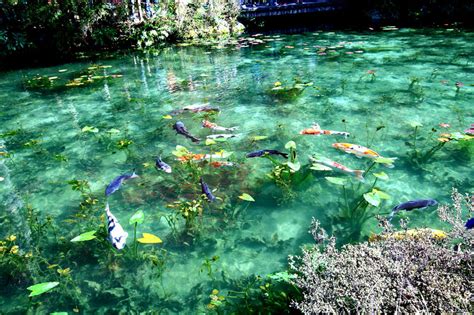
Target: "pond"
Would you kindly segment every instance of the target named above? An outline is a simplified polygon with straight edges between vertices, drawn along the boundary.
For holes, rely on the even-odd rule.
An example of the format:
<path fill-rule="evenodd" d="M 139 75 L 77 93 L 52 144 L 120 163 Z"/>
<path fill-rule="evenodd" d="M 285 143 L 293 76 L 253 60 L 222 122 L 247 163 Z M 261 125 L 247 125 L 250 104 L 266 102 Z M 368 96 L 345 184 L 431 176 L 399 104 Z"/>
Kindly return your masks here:
<path fill-rule="evenodd" d="M 162 313 L 194 313 L 230 309 L 251 312 L 251 293 L 265 297 L 265 284 L 270 282 L 268 275 L 286 271 L 288 255 L 300 254 L 300 247 L 314 243 L 308 231 L 313 217 L 342 244 L 367 240 L 371 234 L 381 232 L 375 215 L 388 216 L 393 207 L 408 200 L 435 199 L 440 203 L 449 203 L 452 186 L 464 193 L 473 190 L 473 140 L 464 130 L 474 123 L 473 32 L 452 30 L 419 30 L 388 28 L 380 32 L 311 32 L 295 35 L 275 34 L 244 37 L 227 45 L 169 47 L 154 53 L 121 55 L 101 60 L 0 74 L 0 222 L 2 239 L 14 234 L 17 239 L 4 241 L 5 246 L 19 245 L 18 251 L 2 252 L 1 312 L 25 312 L 28 307 L 42 313 L 58 311 L 95 313 L 155 310 Z M 396 213 L 392 222 L 397 228 L 401 219 L 408 220 L 408 226 L 444 229 L 434 207 Z M 126 248 L 118 251 L 107 242 L 106 203 L 128 235 Z M 106 198 L 103 190 L 117 176 L 135 171 L 140 177 L 124 181 L 121 188 Z M 29 299 L 26 287 L 43 282 L 59 282 L 59 286 L 42 295 Z M 334 148 L 334 143 L 350 143 L 370 148 L 360 157 Z M 134 230 L 140 239 L 145 232 L 160 237 L 161 243 L 152 244 L 134 243 Z M 202 140 L 196 143 L 172 129 L 177 121 L 183 122 L 190 134 Z M 220 131 L 202 127 L 202 120 L 237 129 Z M 211 202 L 201 194 L 200 177 L 217 199 Z M 284 154 L 265 154 L 261 157 L 247 158 L 247 153 L 266 149 L 279 151 Z M 171 174 L 154 168 L 157 156 L 172 167 Z M 70 242 L 75 236 L 95 230 L 91 241 Z M 129 219 L 140 209 L 145 219 L 131 225 Z M 211 106 L 211 111 L 179 110 L 186 107 Z M 236 136 L 205 140 L 211 134 L 232 134 Z M 332 160 L 350 169 L 339 173 Z M 362 182 L 352 170 L 364 170 Z"/>

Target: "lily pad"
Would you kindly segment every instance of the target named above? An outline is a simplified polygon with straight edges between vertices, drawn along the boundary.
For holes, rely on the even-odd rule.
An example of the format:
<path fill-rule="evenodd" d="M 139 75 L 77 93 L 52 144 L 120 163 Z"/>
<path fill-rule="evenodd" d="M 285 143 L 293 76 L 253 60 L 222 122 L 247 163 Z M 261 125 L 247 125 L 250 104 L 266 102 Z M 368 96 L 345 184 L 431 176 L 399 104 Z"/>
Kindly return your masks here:
<path fill-rule="evenodd" d="M 142 210 L 137 210 L 139 211 L 135 212 L 129 220 L 129 224 L 132 225 L 136 224 L 140 224 L 144 222 L 144 218 L 145 218 L 144 214 Z"/>
<path fill-rule="evenodd" d="M 81 234 L 80 235 L 75 237 L 76 238 L 71 239 L 71 242 L 80 242 L 92 240 L 96 238 L 96 237 L 94 234 L 98 231 L 94 230 L 93 231 L 89 231 Z"/>
<path fill-rule="evenodd" d="M 414 128 L 420 127 L 424 126 L 419 122 L 415 121 L 411 121 L 410 123 L 409 121 L 410 126 Z"/>
<path fill-rule="evenodd" d="M 98 128 L 91 126 L 86 126 L 82 128 L 81 131 L 84 132 L 89 132 L 96 133 L 100 130 Z"/>
<path fill-rule="evenodd" d="M 301 164 L 298 162 L 293 163 L 289 161 L 287 163 L 288 167 L 290 167 L 290 169 L 296 172 L 301 169 Z"/>
<path fill-rule="evenodd" d="M 164 119 L 172 119 L 172 116 L 170 115 L 165 115 L 161 117 Z"/>
<path fill-rule="evenodd" d="M 396 158 L 391 158 L 379 157 L 375 159 L 374 158 L 374 162 L 382 164 L 393 165 L 394 162 Z"/>
<path fill-rule="evenodd" d="M 380 204 L 381 200 L 380 196 L 376 194 L 372 191 L 373 192 L 365 193 L 363 196 L 366 201 L 370 204 L 375 207 L 378 207 Z"/>
<path fill-rule="evenodd" d="M 378 178 L 383 180 L 387 180 L 389 179 L 388 175 L 384 172 L 379 172 L 381 173 L 373 173 L 374 176 Z"/>
<path fill-rule="evenodd" d="M 331 183 L 338 185 L 340 185 L 344 186 L 346 184 L 347 180 L 342 178 L 334 177 L 325 177 L 325 179 Z"/>
<path fill-rule="evenodd" d="M 173 151 L 172 152 L 173 155 L 177 157 L 181 157 L 185 155 L 189 154 L 189 150 L 183 146 L 179 145 L 177 145 L 175 150 Z"/>
<path fill-rule="evenodd" d="M 379 197 L 381 199 L 389 200 L 392 197 L 386 193 L 377 189 L 373 189 L 373 193 Z"/>
<path fill-rule="evenodd" d="M 162 243 L 162 240 L 158 237 L 152 234 L 148 233 L 142 233 L 143 235 L 143 237 L 136 240 L 139 242 L 143 244 L 155 244 Z"/>
<path fill-rule="evenodd" d="M 212 139 L 206 139 L 205 144 L 209 146 L 210 145 L 212 145 L 217 144 L 215 143 L 217 142 Z"/>
<path fill-rule="evenodd" d="M 253 142 L 254 141 L 258 141 L 263 140 L 268 138 L 268 136 L 255 136 L 251 138 Z"/>
<path fill-rule="evenodd" d="M 237 198 L 239 198 L 243 200 L 251 202 L 255 202 L 255 199 L 251 196 L 248 194 L 244 193 Z"/>
<path fill-rule="evenodd" d="M 32 291 L 29 295 L 29 297 L 40 295 L 44 293 L 49 291 L 58 285 L 59 285 L 59 282 L 46 282 L 42 283 L 39 283 L 34 285 L 27 288 L 28 290 Z"/>

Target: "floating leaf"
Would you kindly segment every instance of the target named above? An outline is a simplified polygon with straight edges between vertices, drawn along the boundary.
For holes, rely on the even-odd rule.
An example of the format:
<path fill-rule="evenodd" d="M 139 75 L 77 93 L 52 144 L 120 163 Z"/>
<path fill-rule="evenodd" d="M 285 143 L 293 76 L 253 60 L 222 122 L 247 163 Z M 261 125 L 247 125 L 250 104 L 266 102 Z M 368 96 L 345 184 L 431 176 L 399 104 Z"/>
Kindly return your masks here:
<path fill-rule="evenodd" d="M 164 119 L 172 119 L 172 116 L 170 115 L 165 115 L 161 117 Z"/>
<path fill-rule="evenodd" d="M 253 140 L 251 141 L 256 141 L 263 140 L 268 138 L 268 136 L 255 136 L 251 138 Z"/>
<path fill-rule="evenodd" d="M 288 167 L 290 167 L 290 169 L 296 172 L 301 168 L 301 164 L 299 162 L 293 163 L 289 161 L 287 163 Z"/>
<path fill-rule="evenodd" d="M 135 212 L 129 220 L 129 224 L 132 225 L 136 224 L 140 224 L 144 222 L 144 214 L 142 210 L 137 210 L 139 211 Z"/>
<path fill-rule="evenodd" d="M 205 144 L 208 145 L 212 145 L 217 144 L 215 143 L 217 142 L 212 139 L 206 139 Z"/>
<path fill-rule="evenodd" d="M 296 149 L 296 143 L 294 141 L 290 141 L 285 144 L 285 148 L 289 150 L 291 148 Z"/>
<path fill-rule="evenodd" d="M 148 233 L 142 233 L 143 235 L 143 237 L 136 240 L 139 242 L 143 244 L 155 244 L 162 243 L 162 240 L 158 237 L 152 234 Z"/>
<path fill-rule="evenodd" d="M 68 313 L 66 312 L 53 312 L 48 315 L 68 315 Z"/>
<path fill-rule="evenodd" d="M 100 130 L 98 128 L 91 126 L 86 126 L 82 128 L 82 132 L 91 132 L 96 133 Z"/>
<path fill-rule="evenodd" d="M 252 196 L 248 195 L 250 194 L 242 193 L 243 194 L 238 197 L 239 198 L 243 200 L 251 202 L 255 202 L 255 200 Z"/>
<path fill-rule="evenodd" d="M 81 235 L 74 237 L 76 238 L 71 239 L 71 242 L 80 242 L 92 240 L 96 238 L 96 236 L 94 235 L 96 232 L 96 230 L 92 230 L 94 231 L 90 231 L 80 234 Z"/>
<path fill-rule="evenodd" d="M 345 185 L 346 181 L 346 179 L 335 177 L 325 177 L 325 179 L 331 183 L 338 185 Z"/>
<path fill-rule="evenodd" d="M 382 164 L 389 164 L 389 165 L 393 164 L 396 158 L 391 158 L 379 157 L 375 159 L 374 158 L 374 162 Z"/>
<path fill-rule="evenodd" d="M 333 170 L 329 167 L 318 163 L 313 163 L 311 167 L 310 168 L 310 169 L 320 171 L 329 171 Z"/>
<path fill-rule="evenodd" d="M 363 196 L 366 201 L 370 204 L 375 207 L 378 207 L 380 204 L 381 200 L 380 196 L 374 193 L 374 191 L 368 193 L 365 193 Z"/>
<path fill-rule="evenodd" d="M 28 290 L 32 291 L 29 295 L 29 297 L 40 295 L 52 289 L 58 285 L 59 285 L 59 282 L 46 282 L 42 283 L 36 284 L 27 288 Z"/>
<path fill-rule="evenodd" d="M 177 157 L 180 157 L 186 155 L 190 154 L 189 153 L 188 149 L 183 146 L 179 145 L 177 145 L 175 151 L 171 151 L 173 152 L 171 153 Z"/>
<path fill-rule="evenodd" d="M 379 172 L 381 173 L 373 173 L 374 176 L 378 178 L 383 180 L 387 180 L 389 179 L 388 175 L 384 172 Z"/>
<path fill-rule="evenodd" d="M 386 193 L 382 191 L 375 189 L 374 188 L 372 192 L 376 195 L 381 199 L 389 200 L 392 197 Z"/>

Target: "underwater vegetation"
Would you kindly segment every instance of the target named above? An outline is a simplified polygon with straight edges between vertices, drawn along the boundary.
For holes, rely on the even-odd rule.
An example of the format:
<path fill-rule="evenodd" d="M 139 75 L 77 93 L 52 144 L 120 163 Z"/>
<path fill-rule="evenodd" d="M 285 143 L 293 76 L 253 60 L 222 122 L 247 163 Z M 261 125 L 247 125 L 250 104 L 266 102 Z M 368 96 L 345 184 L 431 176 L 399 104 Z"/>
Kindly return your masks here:
<path fill-rule="evenodd" d="M 467 54 L 451 63 L 445 54 L 453 57 L 473 46 L 464 34 L 390 29 L 381 33 L 314 32 L 302 35 L 254 34 L 226 47 L 168 47 L 157 53 L 121 56 L 94 64 L 80 63 L 0 75 L 0 201 L 1 251 L 0 256 L 1 312 L 71 313 L 142 312 L 183 313 L 257 313 L 263 309 L 271 313 L 299 313 L 308 294 L 312 290 L 297 282 L 303 274 L 287 268 L 287 255 L 297 255 L 314 247 L 307 230 L 312 217 L 318 219 L 328 238 L 335 237 L 328 249 L 347 259 L 346 270 L 354 270 L 348 256 L 360 257 L 367 252 L 401 255 L 403 246 L 410 253 L 425 249 L 453 262 L 452 269 L 421 269 L 434 273 L 441 282 L 445 271 L 461 282 L 466 279 L 457 273 L 466 261 L 449 250 L 448 240 L 464 252 L 470 252 L 461 234 L 472 233 L 469 210 L 463 205 L 457 230 L 434 214 L 436 206 L 446 204 L 451 186 L 468 193 L 473 184 L 470 165 L 473 154 L 470 71 Z M 419 301 L 418 288 L 410 283 L 403 292 L 391 287 L 390 294 L 413 295 L 414 304 L 387 304 L 410 312 Z M 431 292 L 425 278 L 399 269 L 393 259 L 383 266 L 394 267 L 397 276 L 423 281 L 423 299 Z M 333 296 L 346 311 L 358 311 L 356 298 L 367 304 L 366 296 L 352 294 L 346 298 Z M 452 45 L 439 51 L 430 45 L 452 39 Z M 390 219 L 391 229 L 379 227 L 377 218 Z M 458 310 L 466 310 L 463 295 L 458 298 Z M 24 82 L 40 76 L 36 88 Z M 430 40 L 420 47 L 420 33 Z M 418 247 L 408 238 L 424 243 Z M 367 293 L 379 302 L 379 295 Z M 442 241 L 443 250 L 435 248 Z M 421 259 L 416 267 L 424 268 Z"/>

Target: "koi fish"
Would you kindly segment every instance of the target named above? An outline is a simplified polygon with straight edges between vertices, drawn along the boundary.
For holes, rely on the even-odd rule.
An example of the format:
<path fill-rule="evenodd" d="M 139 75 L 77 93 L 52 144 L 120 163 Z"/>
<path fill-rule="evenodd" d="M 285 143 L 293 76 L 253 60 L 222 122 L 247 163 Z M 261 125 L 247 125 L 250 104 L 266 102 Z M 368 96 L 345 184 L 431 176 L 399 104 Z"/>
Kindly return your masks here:
<path fill-rule="evenodd" d="M 234 163 L 226 161 L 214 161 L 210 163 L 210 165 L 216 168 L 227 166 L 234 166 Z"/>
<path fill-rule="evenodd" d="M 341 135 L 345 137 L 346 138 L 351 134 L 347 132 L 328 130 L 322 130 L 319 125 L 320 124 L 314 123 L 311 128 L 305 129 L 301 131 L 300 130 L 300 134 L 305 135 L 318 135 L 316 136 L 323 135 Z"/>
<path fill-rule="evenodd" d="M 465 225 L 466 229 L 472 229 L 474 226 L 474 217 L 466 221 Z"/>
<path fill-rule="evenodd" d="M 202 123 L 202 127 L 204 128 L 208 128 L 213 130 L 222 131 L 234 131 L 238 129 L 238 127 L 225 127 L 219 126 L 216 124 L 206 120 L 203 120 Z"/>
<path fill-rule="evenodd" d="M 437 200 L 431 199 L 427 199 L 425 200 L 415 200 L 402 203 L 393 208 L 388 219 L 391 220 L 396 212 L 403 210 L 408 211 L 410 211 L 414 209 L 424 209 L 430 206 L 434 206 L 438 204 Z"/>
<path fill-rule="evenodd" d="M 193 136 L 192 136 L 181 121 L 177 121 L 173 126 L 173 129 L 175 129 L 177 133 L 182 135 L 190 139 L 194 142 L 199 142 L 200 140 L 200 139 Z"/>
<path fill-rule="evenodd" d="M 202 192 L 202 194 L 204 194 L 208 200 L 209 202 L 213 202 L 216 198 L 212 193 L 208 185 L 203 181 L 202 177 L 201 176 L 200 181 Z"/>
<path fill-rule="evenodd" d="M 209 135 L 205 137 L 208 139 L 226 139 L 233 138 L 241 135 L 239 134 L 215 134 L 213 135 Z"/>
<path fill-rule="evenodd" d="M 167 173 L 171 173 L 172 171 L 172 169 L 168 164 L 161 160 L 161 157 L 157 157 L 155 165 L 157 170 L 162 170 Z"/>
<path fill-rule="evenodd" d="M 251 152 L 246 154 L 246 157 L 249 158 L 260 157 L 266 155 L 266 154 L 271 155 L 280 155 L 285 158 L 288 158 L 288 154 L 286 153 L 281 152 L 277 150 L 273 150 L 266 149 L 262 150 Z"/>
<path fill-rule="evenodd" d="M 108 196 L 110 195 L 119 189 L 124 181 L 130 179 L 140 177 L 134 172 L 131 174 L 127 174 L 121 175 L 113 179 L 106 188 L 105 191 L 105 195 Z"/>
<path fill-rule="evenodd" d="M 402 240 L 410 238 L 417 238 L 423 235 L 428 235 L 437 240 L 441 240 L 447 237 L 447 233 L 441 230 L 426 228 L 419 229 L 409 229 L 405 231 L 399 231 L 391 233 L 378 235 L 373 233 L 369 238 L 369 242 L 391 239 Z"/>
<path fill-rule="evenodd" d="M 216 112 L 220 112 L 220 108 L 211 106 L 209 103 L 204 103 L 206 104 L 197 104 L 189 105 L 183 108 L 183 110 L 188 111 L 190 111 L 194 113 L 203 112 L 211 112 L 215 111 Z"/>
<path fill-rule="evenodd" d="M 474 124 L 471 124 L 470 128 L 464 130 L 464 133 L 471 135 L 474 135 Z"/>
<path fill-rule="evenodd" d="M 335 168 L 345 173 L 351 174 L 355 176 L 356 178 L 362 182 L 366 181 L 365 180 L 363 176 L 364 171 L 362 170 L 354 170 L 347 167 L 341 164 L 319 155 L 313 155 L 315 156 L 310 156 L 310 160 L 315 163 L 320 164 L 327 166 L 331 168 Z"/>
<path fill-rule="evenodd" d="M 347 143 L 335 143 L 331 146 L 337 149 L 341 150 L 347 153 L 356 155 L 357 158 L 366 157 L 372 159 L 383 158 L 389 160 L 389 162 L 385 163 L 381 163 L 383 164 L 387 167 L 391 168 L 393 167 L 393 163 L 396 158 L 385 158 L 381 156 L 381 155 L 374 151 L 365 147 L 359 145 Z"/>
<path fill-rule="evenodd" d="M 114 248 L 120 250 L 124 248 L 126 244 L 126 240 L 128 236 L 128 234 L 121 226 L 116 218 L 111 212 L 109 208 L 109 204 L 107 202 L 105 210 L 107 215 L 108 231 L 108 238 Z"/>

